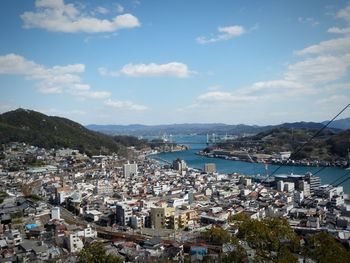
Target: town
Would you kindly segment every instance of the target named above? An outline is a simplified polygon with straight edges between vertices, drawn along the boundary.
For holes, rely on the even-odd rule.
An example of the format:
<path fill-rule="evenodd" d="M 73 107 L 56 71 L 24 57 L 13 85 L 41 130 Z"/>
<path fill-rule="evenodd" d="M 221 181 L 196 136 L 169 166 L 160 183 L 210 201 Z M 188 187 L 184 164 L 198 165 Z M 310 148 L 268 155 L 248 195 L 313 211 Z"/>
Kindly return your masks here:
<path fill-rule="evenodd" d="M 202 170 L 189 168 L 183 160 L 177 159 L 171 164 L 162 164 L 152 159 L 149 151 L 128 147 L 133 153 L 130 159 L 116 155 L 98 155 L 90 157 L 73 149 L 44 149 L 22 143 L 10 143 L 5 145 L 0 153 L 1 198 L 0 211 L 1 220 L 0 237 L 1 262 L 27 262 L 31 261 L 78 262 L 81 251 L 95 242 L 102 243 L 106 253 L 117 256 L 124 262 L 150 262 L 162 260 L 166 262 L 201 262 L 208 258 L 213 262 L 221 262 L 222 257 L 236 251 L 234 246 L 228 242 L 216 242 L 205 239 L 205 234 L 218 227 L 233 237 L 237 234 L 238 228 L 233 219 L 237 214 L 252 220 L 263 220 L 269 218 L 283 218 L 300 238 L 301 245 L 307 235 L 326 232 L 339 242 L 348 247 L 350 238 L 350 221 L 349 196 L 344 194 L 342 185 L 321 185 L 320 178 L 309 173 L 305 175 L 281 174 L 270 178 L 258 179 L 235 173 L 231 174 L 217 173 L 215 163 L 206 163 Z M 239 241 L 244 251 L 244 262 L 254 262 L 258 250 L 247 242 Z M 295 253 L 300 263 L 310 259 L 307 255 Z"/>

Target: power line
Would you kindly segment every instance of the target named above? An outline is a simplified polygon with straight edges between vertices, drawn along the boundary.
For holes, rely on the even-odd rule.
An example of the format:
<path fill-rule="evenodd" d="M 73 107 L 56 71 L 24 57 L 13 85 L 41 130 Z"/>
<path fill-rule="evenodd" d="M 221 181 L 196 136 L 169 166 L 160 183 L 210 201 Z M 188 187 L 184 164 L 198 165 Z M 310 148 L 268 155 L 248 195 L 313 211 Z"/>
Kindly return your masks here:
<path fill-rule="evenodd" d="M 300 153 L 303 148 L 308 144 L 316 137 L 326 128 L 341 114 L 350 106 L 350 104 L 348 104 L 337 114 L 325 125 L 320 129 L 311 137 L 303 144 L 293 153 L 294 156 L 299 153 Z M 275 169 L 270 175 L 271 176 L 275 174 L 282 166 L 281 164 L 280 166 Z"/>
<path fill-rule="evenodd" d="M 337 179 L 331 183 L 329 184 L 333 185 L 338 181 L 342 179 L 348 175 L 350 174 L 350 171 L 347 172 L 342 176 Z"/>
<path fill-rule="evenodd" d="M 318 171 L 317 171 L 314 173 L 312 174 L 315 175 L 317 174 L 326 168 L 326 166 L 321 167 Z"/>
<path fill-rule="evenodd" d="M 336 187 L 342 184 L 348 180 L 350 179 L 350 177 L 348 177 L 342 181 L 339 183 L 338 183 L 335 185 Z M 350 172 L 349 172 L 344 175 L 344 176 L 350 174 Z"/>

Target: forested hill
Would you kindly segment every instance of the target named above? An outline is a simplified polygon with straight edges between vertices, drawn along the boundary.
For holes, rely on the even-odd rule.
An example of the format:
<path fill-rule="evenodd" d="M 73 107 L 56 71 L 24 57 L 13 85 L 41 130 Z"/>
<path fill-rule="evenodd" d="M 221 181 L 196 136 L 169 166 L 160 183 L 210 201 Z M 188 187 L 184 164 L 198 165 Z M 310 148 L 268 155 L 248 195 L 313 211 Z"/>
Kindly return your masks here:
<path fill-rule="evenodd" d="M 315 129 L 301 129 L 277 128 L 269 131 L 263 132 L 253 136 L 239 139 L 235 145 L 239 144 L 240 147 L 244 147 L 250 145 L 258 145 L 261 152 L 270 154 L 275 152 L 288 151 L 294 152 L 297 150 L 314 135 L 318 131 Z M 332 160 L 347 159 L 348 150 L 350 147 L 350 130 L 344 130 L 339 132 L 335 132 L 329 129 L 325 129 L 320 135 L 316 137 L 299 152 L 297 156 L 293 156 L 294 159 L 301 159 L 306 158 L 318 160 Z"/>
<path fill-rule="evenodd" d="M 21 109 L 7 112 L 0 115 L 0 143 L 19 142 L 24 142 L 33 145 L 45 148 L 73 148 L 89 154 L 106 153 L 110 153 L 114 152 L 120 154 L 126 154 L 126 146 L 135 146 L 140 147 L 145 145 L 145 141 L 141 141 L 134 137 L 126 136 L 109 136 L 98 132 L 92 131 L 77 123 L 65 118 L 50 116 L 45 115 L 36 111 Z"/>

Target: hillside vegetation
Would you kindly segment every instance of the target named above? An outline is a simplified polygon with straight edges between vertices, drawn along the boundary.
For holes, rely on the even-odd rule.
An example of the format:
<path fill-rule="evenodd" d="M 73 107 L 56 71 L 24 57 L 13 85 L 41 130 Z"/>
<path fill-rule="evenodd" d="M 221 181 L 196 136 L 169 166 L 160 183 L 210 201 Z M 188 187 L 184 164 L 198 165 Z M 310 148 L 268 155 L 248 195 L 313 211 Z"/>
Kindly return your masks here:
<path fill-rule="evenodd" d="M 89 130 L 83 126 L 77 123 L 65 118 L 49 116 L 43 114 L 32 110 L 17 109 L 17 110 L 7 112 L 0 115 L 0 143 L 19 142 L 23 142 L 40 147 L 47 148 L 72 148 L 89 154 L 106 153 L 110 153 L 114 152 L 120 154 L 125 154 L 127 146 L 135 146 L 140 147 L 145 145 L 145 141 L 141 141 L 134 137 L 126 136 L 110 136 Z"/>
<path fill-rule="evenodd" d="M 316 133 L 317 130 L 313 129 L 301 129 L 279 128 L 260 133 L 254 136 L 242 138 L 228 143 L 219 144 L 220 147 L 225 148 L 237 148 L 241 147 L 254 148 L 263 153 L 270 154 L 285 151 L 295 152 Z M 320 135 L 313 139 L 311 143 L 308 144 L 297 154 L 292 155 L 293 160 L 302 159 L 325 160 L 329 161 L 343 159 L 347 159 L 348 149 L 350 146 L 350 130 L 345 130 L 336 133 L 326 128 Z"/>

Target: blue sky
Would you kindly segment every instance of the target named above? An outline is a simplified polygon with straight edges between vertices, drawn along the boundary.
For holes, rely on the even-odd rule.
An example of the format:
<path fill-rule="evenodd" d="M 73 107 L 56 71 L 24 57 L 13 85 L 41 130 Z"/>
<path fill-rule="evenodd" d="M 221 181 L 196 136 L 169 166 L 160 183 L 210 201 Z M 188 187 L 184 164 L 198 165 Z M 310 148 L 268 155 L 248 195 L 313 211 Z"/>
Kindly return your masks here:
<path fill-rule="evenodd" d="M 0 113 L 20 107 L 37 110 L 47 114 L 66 117 L 84 124 L 127 124 L 204 123 L 221 122 L 231 124 L 275 124 L 290 121 L 322 121 L 331 118 L 350 101 L 350 1 L 223 1 L 188 0 L 172 1 L 163 0 L 95 1 L 42 0 L 30 1 L 8 0 L 0 2 Z M 350 117 L 349 110 L 340 117 Z"/>

